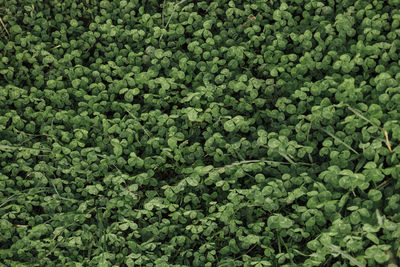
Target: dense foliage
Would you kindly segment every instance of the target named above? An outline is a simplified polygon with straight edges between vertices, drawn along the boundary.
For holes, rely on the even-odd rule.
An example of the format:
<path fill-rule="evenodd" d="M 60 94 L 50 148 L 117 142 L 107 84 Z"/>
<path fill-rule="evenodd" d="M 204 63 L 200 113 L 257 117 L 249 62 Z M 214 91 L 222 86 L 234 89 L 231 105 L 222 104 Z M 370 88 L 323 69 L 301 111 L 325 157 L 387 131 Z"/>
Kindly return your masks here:
<path fill-rule="evenodd" d="M 396 263 L 396 257 L 400 256 L 400 65 L 400 0 L 286 0 L 228 1 L 92 0 L 0 0 L 0 208 L 0 261 L 9 266 L 377 266 Z"/>

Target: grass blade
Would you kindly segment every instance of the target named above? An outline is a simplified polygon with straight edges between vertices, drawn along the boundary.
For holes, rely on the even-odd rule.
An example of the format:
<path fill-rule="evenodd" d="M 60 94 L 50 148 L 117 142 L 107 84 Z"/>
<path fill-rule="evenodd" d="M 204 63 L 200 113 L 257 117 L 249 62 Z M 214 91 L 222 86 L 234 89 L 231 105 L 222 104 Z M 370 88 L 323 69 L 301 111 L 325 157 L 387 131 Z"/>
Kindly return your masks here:
<path fill-rule="evenodd" d="M 0 18 L 0 23 L 1 23 L 9 38 L 10 38 L 10 34 L 7 29 L 7 28 L 4 23 L 1 17 Z"/>
<path fill-rule="evenodd" d="M 326 130 L 322 128 L 321 129 L 321 130 L 336 140 L 340 143 L 342 144 L 352 151 L 357 154 L 360 154 L 350 146 L 343 141 L 339 138 L 333 134 Z"/>
<path fill-rule="evenodd" d="M 333 251 L 341 255 L 342 257 L 347 259 L 352 263 L 358 267 L 365 267 L 365 265 L 360 262 L 356 259 L 347 253 L 343 251 L 338 247 L 333 245 L 329 245 L 328 248 L 329 248 Z"/>
<path fill-rule="evenodd" d="M 366 121 L 375 126 L 383 131 L 385 136 L 386 142 L 386 144 L 390 152 L 392 152 L 392 150 L 388 135 L 387 131 L 384 128 L 377 125 L 370 120 L 354 109 L 350 106 L 348 104 L 348 109 L 354 113 L 356 115 Z"/>

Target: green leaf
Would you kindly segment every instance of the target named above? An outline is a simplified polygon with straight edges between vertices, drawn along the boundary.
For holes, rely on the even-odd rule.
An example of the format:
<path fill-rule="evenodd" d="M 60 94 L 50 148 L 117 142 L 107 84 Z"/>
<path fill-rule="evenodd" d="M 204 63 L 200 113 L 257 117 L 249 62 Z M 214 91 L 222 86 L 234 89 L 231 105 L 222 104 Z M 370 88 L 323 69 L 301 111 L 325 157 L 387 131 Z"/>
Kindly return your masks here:
<path fill-rule="evenodd" d="M 349 176 L 343 176 L 343 177 L 339 179 L 339 184 L 342 188 L 347 189 L 351 189 L 355 187 L 354 180 L 355 179 Z"/>
<path fill-rule="evenodd" d="M 196 121 L 198 117 L 198 112 L 194 109 L 192 108 L 188 110 L 187 114 L 190 121 Z"/>
<path fill-rule="evenodd" d="M 169 199 L 173 199 L 175 196 L 175 194 L 171 188 L 167 188 L 164 192 L 165 196 Z"/>
<path fill-rule="evenodd" d="M 278 148 L 279 148 L 279 147 L 281 144 L 282 143 L 278 140 L 274 138 L 270 139 L 268 142 L 268 146 L 273 149 Z"/>
<path fill-rule="evenodd" d="M 73 27 L 77 27 L 79 25 L 77 20 L 75 19 L 71 19 L 70 21 L 70 25 Z"/>
<path fill-rule="evenodd" d="M 223 124 L 225 130 L 229 132 L 233 132 L 234 131 L 236 127 L 233 121 L 231 120 L 229 120 L 225 122 L 224 125 Z"/>
<path fill-rule="evenodd" d="M 307 248 L 308 248 L 313 251 L 317 251 L 321 246 L 320 242 L 317 240 L 312 240 L 307 243 Z"/>
<path fill-rule="evenodd" d="M 255 179 L 257 183 L 261 183 L 265 181 L 266 179 L 264 175 L 262 174 L 257 174 L 256 176 L 255 174 Z"/>
<path fill-rule="evenodd" d="M 123 151 L 123 149 L 121 145 L 119 144 L 115 144 L 117 145 L 114 145 L 113 151 L 116 156 L 121 156 Z"/>
<path fill-rule="evenodd" d="M 203 25 L 204 29 L 210 30 L 212 27 L 212 22 L 213 24 L 212 20 L 208 20 L 204 22 Z"/>
<path fill-rule="evenodd" d="M 13 34 L 18 34 L 22 32 L 22 28 L 18 25 L 14 25 L 10 27 L 10 32 Z"/>
<path fill-rule="evenodd" d="M 100 192 L 99 191 L 96 186 L 92 185 L 88 185 L 90 186 L 86 186 L 86 189 L 89 194 L 96 195 Z"/>
<path fill-rule="evenodd" d="M 161 59 L 163 56 L 163 50 L 161 49 L 156 49 L 154 55 L 157 57 L 155 58 Z"/>
<path fill-rule="evenodd" d="M 177 139 L 174 137 L 170 137 L 172 138 L 169 138 L 167 142 L 170 148 L 173 149 L 177 148 Z"/>
<path fill-rule="evenodd" d="M 289 228 L 293 225 L 293 221 L 290 219 L 286 217 L 279 214 L 280 215 L 274 215 L 269 217 L 267 222 L 268 226 L 272 229 L 285 229 Z"/>
<path fill-rule="evenodd" d="M 209 165 L 207 166 L 198 166 L 194 168 L 194 171 L 197 175 L 202 176 L 206 174 L 213 169 L 213 166 Z"/>
<path fill-rule="evenodd" d="M 197 175 L 192 175 L 188 177 L 187 176 L 186 180 L 189 185 L 194 187 L 198 186 L 200 181 L 200 177 Z"/>
<path fill-rule="evenodd" d="M 368 198 L 372 200 L 373 201 L 377 201 L 381 200 L 382 196 L 382 193 L 379 191 L 374 189 L 370 189 L 372 190 L 369 190 L 368 194 Z"/>
<path fill-rule="evenodd" d="M 98 191 L 103 191 L 104 189 L 102 185 L 100 184 L 96 184 L 95 186 L 97 190 L 98 188 Z"/>
<path fill-rule="evenodd" d="M 373 259 L 377 262 L 381 264 L 382 264 L 389 260 L 389 259 L 388 255 L 377 246 L 375 245 L 372 246 L 366 249 L 365 254 L 367 257 Z"/>
<path fill-rule="evenodd" d="M 128 229 L 129 228 L 129 224 L 127 223 L 122 223 L 124 224 L 120 224 L 119 227 L 122 231 L 124 231 Z"/>
<path fill-rule="evenodd" d="M 260 237 L 253 234 L 251 234 L 247 236 L 242 240 L 245 242 L 251 244 L 255 244 L 259 243 L 260 239 Z"/>
<path fill-rule="evenodd" d="M 367 232 L 366 237 L 373 242 L 378 245 L 379 244 L 379 240 L 377 236 L 372 233 L 368 233 Z"/>

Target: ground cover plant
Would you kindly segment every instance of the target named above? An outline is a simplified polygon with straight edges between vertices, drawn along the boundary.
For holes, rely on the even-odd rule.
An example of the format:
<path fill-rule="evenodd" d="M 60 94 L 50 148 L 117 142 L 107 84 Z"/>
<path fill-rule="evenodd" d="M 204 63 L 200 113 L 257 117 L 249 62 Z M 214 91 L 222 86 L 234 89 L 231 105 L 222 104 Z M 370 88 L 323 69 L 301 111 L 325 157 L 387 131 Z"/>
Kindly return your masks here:
<path fill-rule="evenodd" d="M 397 266 L 400 253 L 400 74 L 399 70 L 400 0 L 331 0 L 183 1 L 163 0 L 68 0 L 62 1 L 0 0 L 0 262 L 6 266 L 364 266 Z"/>

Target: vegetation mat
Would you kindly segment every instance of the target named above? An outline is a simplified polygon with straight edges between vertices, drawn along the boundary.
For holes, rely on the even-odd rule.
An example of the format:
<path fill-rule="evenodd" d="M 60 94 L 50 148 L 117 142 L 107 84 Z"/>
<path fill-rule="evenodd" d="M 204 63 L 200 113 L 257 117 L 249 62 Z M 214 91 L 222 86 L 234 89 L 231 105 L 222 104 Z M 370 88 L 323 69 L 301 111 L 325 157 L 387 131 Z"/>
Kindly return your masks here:
<path fill-rule="evenodd" d="M 7 266 L 362 266 L 397 266 L 400 253 L 400 65 L 400 0 L 286 0 L 218 0 L 212 1 L 174 0 L 0 0 L 0 264 Z"/>

